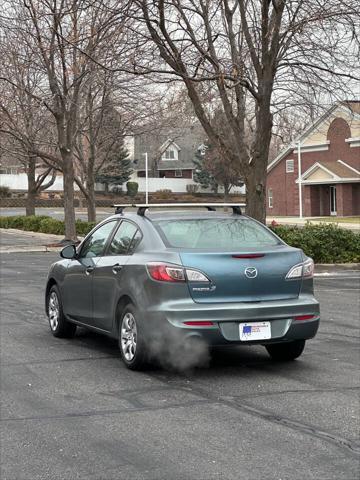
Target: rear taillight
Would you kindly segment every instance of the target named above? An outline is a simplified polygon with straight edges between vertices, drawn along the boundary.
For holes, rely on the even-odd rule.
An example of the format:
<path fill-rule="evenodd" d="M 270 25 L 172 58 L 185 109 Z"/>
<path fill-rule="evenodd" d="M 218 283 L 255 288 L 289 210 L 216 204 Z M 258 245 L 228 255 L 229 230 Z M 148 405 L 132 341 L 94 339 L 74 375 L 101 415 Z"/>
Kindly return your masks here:
<path fill-rule="evenodd" d="M 290 279 L 307 278 L 312 278 L 314 273 L 314 263 L 312 259 L 308 259 L 303 263 L 296 265 L 290 269 L 287 275 L 286 274 L 286 279 Z"/>
<path fill-rule="evenodd" d="M 171 282 L 186 282 L 185 278 L 184 269 L 180 267 L 165 264 L 161 263 L 147 263 L 147 269 L 151 278 L 158 281 Z"/>
<path fill-rule="evenodd" d="M 184 268 L 180 266 L 162 263 L 151 262 L 147 264 L 147 269 L 149 274 L 151 278 L 158 281 L 169 282 L 196 282 L 209 283 L 210 281 L 203 273 L 197 270 Z"/>

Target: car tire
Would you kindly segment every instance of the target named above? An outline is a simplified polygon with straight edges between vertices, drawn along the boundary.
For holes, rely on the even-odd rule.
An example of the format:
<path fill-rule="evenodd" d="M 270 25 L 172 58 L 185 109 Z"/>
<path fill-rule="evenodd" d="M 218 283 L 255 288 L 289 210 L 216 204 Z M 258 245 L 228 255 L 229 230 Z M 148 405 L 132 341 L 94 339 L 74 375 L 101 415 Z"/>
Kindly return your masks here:
<path fill-rule="evenodd" d="M 146 347 L 144 337 L 141 330 L 141 326 L 139 320 L 139 314 L 136 309 L 132 304 L 128 304 L 123 310 L 119 324 L 119 332 L 118 341 L 122 359 L 127 368 L 134 370 L 141 370 L 145 368 L 147 355 L 146 354 Z"/>
<path fill-rule="evenodd" d="M 50 330 L 53 336 L 59 338 L 73 338 L 76 332 L 76 325 L 68 321 L 65 317 L 63 311 L 61 299 L 58 287 L 54 284 L 50 289 L 47 298 L 47 313 L 49 322 Z"/>
<path fill-rule="evenodd" d="M 273 360 L 280 361 L 289 361 L 294 360 L 299 357 L 302 353 L 304 349 L 305 345 L 305 340 L 290 341 L 292 342 L 270 344 L 265 346 L 266 349 Z"/>

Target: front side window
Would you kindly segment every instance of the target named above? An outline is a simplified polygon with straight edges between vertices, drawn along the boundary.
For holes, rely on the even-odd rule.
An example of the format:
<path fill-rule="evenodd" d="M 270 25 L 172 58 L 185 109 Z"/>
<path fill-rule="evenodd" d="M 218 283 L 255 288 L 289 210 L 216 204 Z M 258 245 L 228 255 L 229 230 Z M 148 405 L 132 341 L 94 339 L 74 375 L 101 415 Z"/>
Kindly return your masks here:
<path fill-rule="evenodd" d="M 209 219 L 192 219 L 160 220 L 155 223 L 166 243 L 173 247 L 202 249 L 229 250 L 235 250 L 245 247 L 258 247 L 271 246 L 279 244 L 278 239 L 267 229 L 253 220 L 244 217 L 240 219 L 227 218 Z"/>
<path fill-rule="evenodd" d="M 123 221 L 114 236 L 109 247 L 108 255 L 128 255 L 132 254 L 142 237 L 140 232 L 136 226 L 132 223 L 125 221 Z"/>
<path fill-rule="evenodd" d="M 86 240 L 82 248 L 81 247 L 80 257 L 97 257 L 101 256 L 103 252 L 107 242 L 114 228 L 118 221 L 110 221 L 101 226 L 96 230 Z"/>

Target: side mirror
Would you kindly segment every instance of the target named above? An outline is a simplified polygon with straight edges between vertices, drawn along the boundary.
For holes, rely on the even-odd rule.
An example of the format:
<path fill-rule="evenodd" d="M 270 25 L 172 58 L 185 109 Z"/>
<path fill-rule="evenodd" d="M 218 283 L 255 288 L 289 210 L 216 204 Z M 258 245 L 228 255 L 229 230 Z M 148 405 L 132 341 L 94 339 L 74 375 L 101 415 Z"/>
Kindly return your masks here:
<path fill-rule="evenodd" d="M 74 245 L 70 244 L 72 245 L 68 245 L 61 250 L 60 255 L 62 258 L 67 259 L 72 259 L 76 257 L 76 253 L 77 254 L 75 245 Z"/>

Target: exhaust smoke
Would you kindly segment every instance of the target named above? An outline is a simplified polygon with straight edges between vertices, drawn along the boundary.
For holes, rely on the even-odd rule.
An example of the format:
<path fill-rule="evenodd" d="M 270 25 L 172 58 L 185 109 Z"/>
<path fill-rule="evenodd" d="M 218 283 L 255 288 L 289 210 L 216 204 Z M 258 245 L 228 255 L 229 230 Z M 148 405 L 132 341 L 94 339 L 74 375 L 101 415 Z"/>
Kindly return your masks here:
<path fill-rule="evenodd" d="M 193 334 L 186 335 L 171 328 L 167 328 L 163 327 L 155 332 L 152 332 L 147 346 L 148 350 L 149 360 L 158 364 L 162 367 L 168 370 L 173 370 L 182 372 L 197 367 L 208 367 L 210 360 L 209 348 L 207 344 L 199 335 Z"/>

